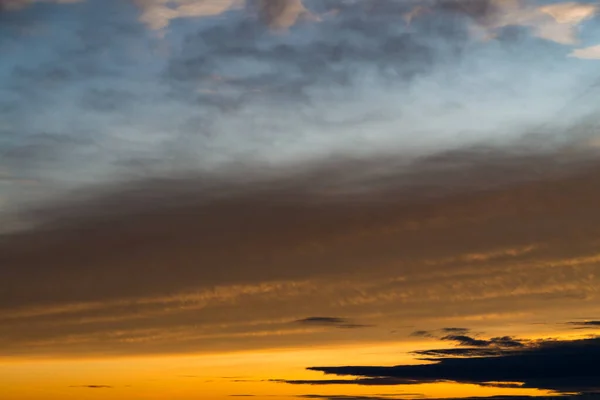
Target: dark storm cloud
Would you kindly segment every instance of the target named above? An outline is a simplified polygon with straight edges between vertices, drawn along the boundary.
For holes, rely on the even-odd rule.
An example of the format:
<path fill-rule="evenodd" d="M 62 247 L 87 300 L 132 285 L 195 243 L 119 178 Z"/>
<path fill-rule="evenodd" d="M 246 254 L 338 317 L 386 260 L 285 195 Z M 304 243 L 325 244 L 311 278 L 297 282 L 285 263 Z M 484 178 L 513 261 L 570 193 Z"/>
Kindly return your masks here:
<path fill-rule="evenodd" d="M 372 325 L 359 324 L 353 323 L 349 320 L 345 318 L 333 317 L 310 317 L 294 321 L 295 323 L 299 324 L 319 326 L 330 326 L 338 328 L 347 329 L 355 329 L 362 328 L 371 327 Z"/>
<path fill-rule="evenodd" d="M 391 367 L 361 366 L 331 367 L 311 367 L 310 370 L 323 372 L 332 375 L 357 377 L 357 379 L 346 381 L 346 384 L 372 385 L 379 384 L 413 384 L 448 381 L 493 386 L 497 383 L 523 382 L 522 388 L 531 388 L 553 390 L 564 393 L 597 393 L 600 389 L 600 366 L 597 361 L 600 354 L 600 336 L 591 339 L 569 340 L 539 340 L 519 349 L 508 348 L 492 356 L 475 356 L 468 354 L 448 354 L 434 358 L 426 358 L 434 364 L 414 365 L 402 365 Z M 290 383 L 320 384 L 316 380 L 311 381 L 290 381 Z M 342 383 L 344 380 L 324 380 L 324 384 Z M 428 355 L 427 351 L 417 353 Z"/>

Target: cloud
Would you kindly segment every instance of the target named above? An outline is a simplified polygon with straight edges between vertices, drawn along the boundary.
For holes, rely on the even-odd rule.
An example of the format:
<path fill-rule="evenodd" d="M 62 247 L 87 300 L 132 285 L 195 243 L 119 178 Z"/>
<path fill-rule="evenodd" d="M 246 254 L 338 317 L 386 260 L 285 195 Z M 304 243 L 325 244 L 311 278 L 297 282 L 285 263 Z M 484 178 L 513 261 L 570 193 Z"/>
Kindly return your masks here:
<path fill-rule="evenodd" d="M 445 327 L 447 328 L 442 328 L 442 331 L 446 333 L 457 334 L 465 334 L 469 332 L 469 329 L 467 328 L 453 327 Z"/>
<path fill-rule="evenodd" d="M 472 337 L 464 335 L 448 335 L 441 338 L 441 340 L 450 341 L 454 341 L 462 346 L 485 347 L 495 346 L 502 347 L 523 347 L 523 343 L 508 336 L 492 338 L 489 340 L 476 339 Z"/>
<path fill-rule="evenodd" d="M 431 332 L 423 330 L 418 330 L 411 333 L 411 336 L 418 337 L 433 338 L 435 337 Z"/>
<path fill-rule="evenodd" d="M 432 338 L 442 338 L 439 334 L 440 332 L 444 334 L 455 335 L 465 335 L 469 333 L 470 329 L 466 328 L 454 327 L 446 327 L 436 331 L 418 330 L 411 333 L 411 336 L 417 337 Z"/>
<path fill-rule="evenodd" d="M 593 17 L 598 12 L 595 4 L 572 2 L 558 3 L 540 6 L 530 2 L 515 0 L 508 1 L 496 0 L 479 2 L 456 2 L 456 8 L 474 17 L 483 28 L 487 29 L 490 35 L 494 35 L 501 29 L 511 26 L 521 26 L 530 28 L 535 36 L 547 40 L 566 45 L 578 43 L 576 27 L 584 21 Z"/>
<path fill-rule="evenodd" d="M 600 59 L 600 45 L 593 45 L 595 46 L 584 47 L 586 48 L 575 49 L 570 53 L 570 57 L 585 59 Z"/>
<path fill-rule="evenodd" d="M 487 40 L 497 36 L 502 30 L 512 26 L 520 26 L 531 30 L 533 35 L 542 39 L 565 45 L 572 45 L 578 43 L 577 28 L 582 22 L 591 18 L 596 14 L 598 9 L 595 4 L 576 2 L 564 2 L 540 6 L 532 2 L 517 0 L 508 0 L 465 1 L 458 0 L 454 1 L 442 2 L 444 8 L 460 13 L 464 13 L 473 19 L 477 25 L 473 32 L 477 33 L 482 29 L 484 33 L 483 38 Z"/>
<path fill-rule="evenodd" d="M 11 167 L 25 170 L 35 178 L 42 178 L 61 194 L 65 187 L 101 184 L 108 181 L 190 173 L 212 173 L 247 165 L 293 167 L 345 155 L 362 159 L 400 153 L 405 160 L 490 141 L 505 144 L 528 133 L 532 127 L 553 117 L 566 98 L 577 93 L 585 79 L 579 66 L 565 65 L 564 49 L 545 47 L 530 38 L 506 47 L 495 42 L 483 49 L 470 37 L 471 23 L 448 15 L 449 5 L 434 5 L 432 11 L 415 17 L 407 28 L 397 18 L 413 8 L 412 2 L 321 2 L 303 6 L 301 2 L 274 1 L 249 3 L 247 8 L 263 10 L 270 25 L 288 17 L 288 10 L 312 9 L 323 18 L 320 24 L 303 24 L 285 35 L 274 35 L 241 7 L 229 1 L 188 1 L 138 0 L 142 18 L 157 28 L 181 19 L 166 41 L 158 41 L 134 21 L 140 12 L 129 2 L 108 1 L 101 13 L 95 10 L 99 2 L 85 2 L 79 7 L 64 7 L 63 15 L 70 15 L 76 28 L 46 21 L 50 34 L 19 37 L 29 45 L 11 49 L 6 74 L 7 104 L 18 110 L 6 115 L 7 126 L 20 126 L 18 138 L 5 145 L 12 149 Z M 452 12 L 491 15 L 502 14 L 503 5 L 489 3 L 490 11 L 481 11 L 470 3 L 457 3 Z M 88 141 L 70 147 L 66 142 L 56 147 L 36 138 L 41 133 Z M 53 49 L 32 62 L 24 49 L 38 46 Z M 550 9 L 551 15 L 573 15 L 560 20 L 579 21 L 570 9 Z M 468 122 L 474 113 L 482 116 L 476 129 Z M 187 25 L 181 16 L 198 16 L 198 21 Z M 561 125 L 580 120 L 561 115 Z M 264 120 L 275 108 L 280 118 Z M 535 71 L 535 79 L 517 71 Z M 93 21 L 84 21 L 83 15 L 97 15 Z M 512 55 L 537 55 L 527 60 Z M 220 19 L 201 18 L 220 14 Z M 422 118 L 435 113 L 437 119 Z M 563 72 L 572 67 L 576 74 Z M 71 114 L 72 118 L 54 118 Z"/>
<path fill-rule="evenodd" d="M 301 19 L 316 19 L 305 7 L 302 0 L 250 0 L 249 3 L 258 10 L 260 17 L 267 26 L 276 29 L 286 29 L 296 24 L 297 21 Z"/>
<path fill-rule="evenodd" d="M 45 222 L 34 228 L 1 238 L 0 264 L 8 266 L 0 271 L 0 330 L 4 345 L 15 354 L 65 352 L 70 354 L 112 351 L 125 353 L 182 351 L 239 346 L 291 345 L 296 340 L 334 342 L 350 332 L 308 324 L 289 324 L 298 315 L 348 316 L 347 324 L 356 321 L 376 325 L 367 332 L 374 337 L 400 324 L 428 321 L 420 326 L 438 326 L 443 319 L 452 328 L 463 324 L 460 318 L 499 315 L 497 319 L 570 318 L 574 301 L 581 312 L 591 316 L 595 306 L 598 225 L 593 211 L 598 200 L 597 167 L 592 163 L 579 170 L 555 172 L 557 156 L 526 160 L 537 169 L 523 168 L 515 157 L 497 158 L 492 151 L 486 157 L 495 167 L 486 171 L 476 156 L 460 154 L 426 162 L 414 181 L 402 174 L 383 177 L 402 185 L 389 192 L 388 186 L 352 196 L 324 194 L 319 185 L 331 190 L 337 172 L 364 174 L 365 183 L 376 184 L 381 170 L 389 174 L 394 164 L 320 166 L 293 179 L 286 175 L 269 180 L 259 179 L 249 185 L 194 177 L 178 180 L 156 180 L 98 191 L 73 192 L 70 201 L 38 209 L 32 219 Z M 468 186 L 493 181 L 494 187 L 478 192 Z M 460 332 L 425 329 L 439 338 Z M 490 354 L 499 346 L 481 347 Z M 427 191 L 419 184 L 430 181 Z M 122 235 L 113 234 L 117 225 Z"/>
<path fill-rule="evenodd" d="M 425 397 L 419 393 L 402 393 L 400 398 L 398 395 L 367 395 L 363 396 L 341 395 L 322 395 L 314 394 L 300 395 L 296 396 L 297 398 L 310 399 L 338 400 L 380 400 L 409 399 Z"/>
<path fill-rule="evenodd" d="M 420 330 L 410 333 L 414 337 L 433 338 L 444 341 L 452 341 L 461 346 L 472 347 L 498 347 L 502 348 L 519 347 L 523 347 L 523 343 L 521 340 L 515 339 L 509 336 L 499 337 L 495 337 L 488 340 L 475 338 L 469 335 L 470 329 L 455 327 L 447 327 L 434 331 L 430 331 Z M 446 351 L 453 353 L 461 352 L 464 350 L 453 349 L 448 350 L 430 350 L 431 354 L 440 354 Z M 466 351 L 470 354 L 481 350 L 470 349 Z M 488 350 L 483 350 L 483 353 L 488 353 Z"/>
<path fill-rule="evenodd" d="M 354 329 L 361 328 L 370 327 L 373 325 L 368 325 L 352 323 L 347 319 L 343 318 L 335 317 L 310 317 L 294 321 L 295 323 L 308 325 L 325 326 L 329 326 L 346 329 Z"/>
<path fill-rule="evenodd" d="M 597 11 L 597 5 L 588 3 L 572 2 L 565 2 L 563 3 L 558 3 L 542 6 L 538 9 L 542 12 L 552 16 L 557 23 L 562 24 L 578 24 L 585 20 L 594 16 Z"/>
<path fill-rule="evenodd" d="M 539 12 L 546 14 L 552 17 L 554 23 L 541 23 L 535 27 L 538 36 L 564 44 L 574 44 L 578 42 L 576 27 L 584 21 L 593 17 L 597 12 L 599 8 L 595 4 L 571 2 L 565 3 L 557 3 L 539 7 Z"/>
<path fill-rule="evenodd" d="M 19 10 L 24 8 L 35 3 L 41 3 L 45 2 L 50 3 L 67 4 L 80 2 L 86 0 L 3 0 L 0 4 L 0 12 L 4 9 L 11 11 Z"/>
<path fill-rule="evenodd" d="M 212 16 L 218 15 L 235 8 L 243 6 L 243 0 L 177 0 L 173 1 L 167 0 L 132 0 L 142 11 L 140 19 L 143 23 L 147 24 L 149 28 L 159 30 L 168 27 L 172 20 L 180 18 L 194 18 Z"/>
<path fill-rule="evenodd" d="M 593 321 L 581 321 L 569 322 L 570 325 L 573 325 L 583 329 L 584 328 L 596 328 L 600 327 L 600 321 L 595 321 L 591 320 Z"/>
<path fill-rule="evenodd" d="M 492 386 L 496 384 L 518 382 L 523 383 L 518 387 L 552 390 L 562 393 L 597 393 L 600 389 L 600 367 L 596 361 L 600 353 L 600 336 L 589 339 L 567 340 L 549 339 L 535 341 L 517 349 L 510 347 L 502 350 L 493 355 L 461 353 L 449 353 L 430 358 L 430 351 L 415 352 L 425 356 L 432 364 L 410 365 L 400 365 L 392 367 L 362 366 L 327 367 L 310 367 L 309 370 L 340 376 L 351 376 L 356 378 L 352 380 L 323 380 L 323 384 L 397 385 L 427 383 L 447 381 Z M 309 381 L 287 381 L 290 383 L 319 385 L 319 380 Z"/>
<path fill-rule="evenodd" d="M 296 397 L 301 398 L 336 400 L 385 400 L 423 398 L 424 396 L 417 393 L 402 393 L 399 398 L 398 395 L 380 396 L 382 395 L 369 396 L 336 395 L 319 395 L 315 394 L 309 395 L 301 395 Z M 446 400 L 533 400 L 540 399 L 540 396 L 507 395 L 508 396 L 497 395 L 499 396 L 482 397 L 484 396 L 476 397 L 446 398 Z M 573 400 L 597 399 L 600 398 L 600 394 L 572 394 L 567 396 L 558 394 L 555 396 L 545 396 L 541 398 L 558 400 L 567 398 Z M 430 397 L 426 397 L 431 400 L 441 400 Z"/>
<path fill-rule="evenodd" d="M 491 345 L 489 341 L 483 340 L 475 339 L 471 337 L 463 335 L 447 335 L 442 338 L 442 340 L 453 341 L 458 342 L 462 346 L 471 346 L 482 347 Z"/>
<path fill-rule="evenodd" d="M 76 386 L 69 386 L 72 388 L 81 388 L 98 389 L 106 389 L 113 388 L 113 386 L 107 385 L 78 385 Z"/>

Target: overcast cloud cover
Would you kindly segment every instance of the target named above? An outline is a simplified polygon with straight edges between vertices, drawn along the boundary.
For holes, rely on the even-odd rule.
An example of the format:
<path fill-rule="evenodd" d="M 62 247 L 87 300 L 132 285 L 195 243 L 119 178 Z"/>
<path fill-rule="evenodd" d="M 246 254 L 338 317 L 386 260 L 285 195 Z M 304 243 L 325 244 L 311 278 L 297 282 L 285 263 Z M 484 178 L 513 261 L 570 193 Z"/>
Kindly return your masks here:
<path fill-rule="evenodd" d="M 535 330 L 593 334 L 599 314 L 600 142 L 597 118 L 600 101 L 600 37 L 597 1 L 475 0 L 130 0 L 5 0 L 0 3 L 0 346 L 4 356 L 47 355 L 66 357 L 223 351 L 333 343 L 439 339 L 486 349 L 500 344 L 527 357 L 539 349 L 510 342 L 514 336 Z M 322 368 L 317 371 L 370 379 L 376 377 L 359 369 Z M 464 325 L 494 333 L 489 338 L 475 337 L 465 328 L 433 333 L 438 328 Z M 573 344 L 598 352 L 597 338 Z M 442 367 L 456 361 L 435 358 Z M 394 372 L 377 378 L 405 378 Z M 560 390 L 548 383 L 534 387 Z"/>

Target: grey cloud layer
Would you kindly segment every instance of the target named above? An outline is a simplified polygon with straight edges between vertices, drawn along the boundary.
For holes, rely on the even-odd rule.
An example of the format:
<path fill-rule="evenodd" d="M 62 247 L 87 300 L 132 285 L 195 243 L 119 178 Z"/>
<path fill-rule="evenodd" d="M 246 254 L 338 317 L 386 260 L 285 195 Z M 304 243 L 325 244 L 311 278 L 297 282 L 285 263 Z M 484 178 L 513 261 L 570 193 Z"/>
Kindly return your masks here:
<path fill-rule="evenodd" d="M 406 23 L 405 18 L 415 3 L 314 1 L 301 6 L 299 1 L 256 2 L 268 24 L 280 25 L 297 14 L 319 15 L 320 21 L 301 19 L 284 34 L 273 33 L 258 17 L 239 8 L 198 19 L 173 19 L 164 39 L 158 39 L 136 20 L 140 13 L 132 3 L 88 1 L 72 5 L 38 6 L 3 16 L 10 22 L 1 28 L 9 39 L 3 49 L 9 59 L 0 70 L 0 88 L 4 98 L 2 134 L 2 169 L 40 182 L 34 187 L 8 184 L 4 204 L 16 207 L 46 194 L 80 185 L 192 171 L 209 175 L 233 170 L 242 173 L 250 166 L 275 167 L 306 165 L 333 157 L 369 158 L 394 155 L 407 163 L 419 157 L 478 144 L 507 145 L 529 133 L 543 135 L 547 148 L 571 141 L 586 146 L 596 140 L 591 131 L 563 132 L 582 122 L 581 117 L 594 111 L 593 96 L 574 102 L 566 112 L 560 107 L 594 83 L 595 66 L 566 57 L 570 48 L 530 35 L 525 26 L 518 32 L 495 21 L 505 11 L 494 2 L 481 9 L 462 2 L 431 3 L 432 10 Z M 472 26 L 491 26 L 498 38 L 486 43 L 472 36 Z M 18 26 L 30 26 L 32 34 L 24 35 Z M 535 130 L 545 123 L 542 133 Z"/>

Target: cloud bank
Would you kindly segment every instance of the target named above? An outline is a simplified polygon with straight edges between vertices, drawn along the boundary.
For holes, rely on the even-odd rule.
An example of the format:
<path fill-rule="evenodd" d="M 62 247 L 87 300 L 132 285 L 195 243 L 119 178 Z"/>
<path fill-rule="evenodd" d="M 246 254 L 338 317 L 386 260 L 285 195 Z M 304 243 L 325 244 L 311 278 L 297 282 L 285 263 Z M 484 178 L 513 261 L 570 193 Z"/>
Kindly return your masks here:
<path fill-rule="evenodd" d="M 439 382 L 451 382 L 489 386 L 531 388 L 552 390 L 562 393 L 598 394 L 600 390 L 600 370 L 595 362 L 600 346 L 600 338 L 595 337 L 590 339 L 572 340 L 540 340 L 533 342 L 519 342 L 521 346 L 506 346 L 494 354 L 480 353 L 481 343 L 458 341 L 463 345 L 475 346 L 469 349 L 455 349 L 415 352 L 425 360 L 434 362 L 429 364 L 409 365 L 400 365 L 392 367 L 362 366 L 322 367 L 312 367 L 308 369 L 328 374 L 357 377 L 353 380 L 336 379 L 332 380 L 292 381 L 287 383 L 319 385 L 326 384 L 391 385 L 409 385 Z M 488 343 L 494 343 L 493 338 Z"/>

